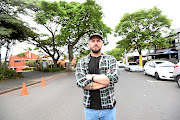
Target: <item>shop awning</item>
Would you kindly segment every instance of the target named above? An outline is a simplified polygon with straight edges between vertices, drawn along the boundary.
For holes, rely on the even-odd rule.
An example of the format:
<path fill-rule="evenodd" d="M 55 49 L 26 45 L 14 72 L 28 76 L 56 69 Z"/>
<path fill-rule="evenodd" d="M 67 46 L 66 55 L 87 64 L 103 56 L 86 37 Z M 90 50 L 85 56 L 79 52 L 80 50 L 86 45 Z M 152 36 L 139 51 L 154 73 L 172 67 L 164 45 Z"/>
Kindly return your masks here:
<path fill-rule="evenodd" d="M 178 51 L 173 51 L 170 50 L 166 51 L 160 54 L 169 54 L 178 53 Z"/>

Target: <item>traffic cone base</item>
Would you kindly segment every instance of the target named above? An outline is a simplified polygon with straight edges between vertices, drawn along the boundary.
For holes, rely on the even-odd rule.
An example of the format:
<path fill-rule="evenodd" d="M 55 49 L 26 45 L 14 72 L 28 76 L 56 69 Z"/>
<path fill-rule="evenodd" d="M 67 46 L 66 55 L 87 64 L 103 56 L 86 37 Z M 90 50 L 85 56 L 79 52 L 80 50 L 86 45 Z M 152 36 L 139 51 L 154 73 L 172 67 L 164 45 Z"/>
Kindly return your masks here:
<path fill-rule="evenodd" d="M 43 76 L 42 79 L 41 87 L 46 86 L 45 81 Z"/>
<path fill-rule="evenodd" d="M 21 96 L 24 96 L 30 94 L 28 93 L 24 94 L 19 95 Z"/>
<path fill-rule="evenodd" d="M 29 94 L 27 91 L 26 85 L 24 81 L 23 83 L 22 90 L 22 94 L 21 92 L 20 96 L 24 96 Z"/>

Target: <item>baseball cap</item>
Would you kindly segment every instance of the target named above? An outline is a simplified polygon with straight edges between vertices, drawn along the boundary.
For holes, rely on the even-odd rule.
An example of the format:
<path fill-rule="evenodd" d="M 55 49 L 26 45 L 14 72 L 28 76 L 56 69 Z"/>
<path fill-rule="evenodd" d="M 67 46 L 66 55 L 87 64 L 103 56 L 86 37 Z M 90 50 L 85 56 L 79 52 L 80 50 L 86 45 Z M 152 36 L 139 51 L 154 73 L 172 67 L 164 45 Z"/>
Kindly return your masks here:
<path fill-rule="evenodd" d="M 97 36 L 102 40 L 103 37 L 98 33 L 93 33 L 92 35 L 91 33 L 89 40 L 94 36 Z"/>

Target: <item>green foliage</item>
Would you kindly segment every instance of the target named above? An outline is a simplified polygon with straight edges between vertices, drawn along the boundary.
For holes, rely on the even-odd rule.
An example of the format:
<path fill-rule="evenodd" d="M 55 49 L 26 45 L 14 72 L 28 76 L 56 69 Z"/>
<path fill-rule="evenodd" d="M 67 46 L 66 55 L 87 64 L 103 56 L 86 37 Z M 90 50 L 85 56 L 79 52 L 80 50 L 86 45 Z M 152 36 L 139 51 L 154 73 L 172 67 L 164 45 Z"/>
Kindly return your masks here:
<path fill-rule="evenodd" d="M 111 31 L 113 30 L 103 23 L 102 18 L 102 16 L 103 14 L 101 10 L 103 8 L 97 4 L 96 3 L 94 0 L 87 0 L 86 2 L 81 4 L 82 3 L 74 2 L 66 3 L 64 4 L 64 8 L 66 12 L 66 15 L 63 20 L 62 28 L 60 31 L 60 37 L 59 35 L 60 41 L 62 38 L 67 45 L 69 43 L 75 45 L 79 40 L 82 37 L 86 34 L 87 35 L 89 35 L 94 32 L 98 32 L 104 36 L 104 38 L 107 37 L 107 34 L 112 32 Z M 105 38 L 104 41 L 105 44 L 107 42 Z"/>
<path fill-rule="evenodd" d="M 25 7 L 28 7 L 25 5 L 30 5 L 26 0 L 26 4 L 24 0 L 3 0 L 5 1 L 0 1 L 0 12 L 1 10 L 0 17 L 0 37 L 3 39 L 13 40 L 20 40 L 18 41 L 28 40 L 29 38 L 30 37 L 34 39 L 37 35 L 37 34 L 33 32 L 33 29 L 35 28 L 30 28 L 27 23 L 23 22 L 19 17 L 17 13 L 22 13 L 26 14 L 25 9 L 26 11 Z M 29 6 L 29 8 L 33 8 L 31 5 L 31 7 Z"/>
<path fill-rule="evenodd" d="M 58 60 L 61 54 L 62 56 L 64 52 L 60 52 L 60 47 L 66 45 L 68 46 L 68 50 L 69 58 L 70 62 L 73 58 L 73 49 L 76 51 L 87 45 L 87 42 L 83 41 L 79 43 L 80 39 L 86 38 L 89 35 L 94 32 L 98 32 L 104 36 L 105 39 L 110 32 L 113 30 L 103 23 L 102 18 L 102 14 L 103 16 L 101 9 L 103 8 L 97 4 L 96 4 L 94 0 L 87 0 L 86 2 L 82 3 L 76 2 L 72 2 L 68 3 L 64 1 L 55 2 L 41 1 L 40 7 L 41 11 L 37 12 L 34 19 L 37 23 L 42 25 L 51 33 L 51 37 L 45 40 L 34 40 L 37 44 L 36 43 L 37 47 L 41 47 L 45 52 L 51 56 L 53 60 Z M 107 41 L 108 40 L 104 39 L 103 40 L 106 45 Z M 60 32 L 60 34 L 56 36 L 56 32 Z M 55 55 L 57 56 L 55 59 Z"/>
<path fill-rule="evenodd" d="M 103 14 L 102 11 L 102 7 L 99 5 L 93 0 L 87 0 L 87 1 L 83 3 L 75 2 L 69 2 L 71 3 L 64 2 L 63 8 L 66 12 L 66 14 L 64 18 L 63 17 L 62 27 L 60 30 L 60 34 L 58 35 L 59 41 L 59 43 L 63 43 L 66 45 L 68 45 L 68 50 L 69 58 L 70 62 L 73 58 L 73 50 L 76 51 L 77 51 L 87 46 L 87 42 L 86 40 L 89 35 L 95 32 L 97 32 L 101 34 L 104 38 L 103 40 L 106 45 L 108 42 L 106 38 L 108 34 L 111 34 L 112 29 L 103 23 L 102 18 Z"/>
<path fill-rule="evenodd" d="M 162 34 L 165 33 L 167 33 L 167 31 L 170 31 L 171 22 L 172 20 L 167 18 L 167 16 L 165 15 L 161 15 L 162 11 L 156 7 L 154 7 L 154 8 L 146 10 L 147 9 L 142 9 L 133 13 L 128 13 L 124 14 L 124 15 L 120 21 L 120 22 L 115 28 L 115 36 L 121 36 L 122 38 L 122 40 L 118 42 L 117 43 L 117 47 L 121 48 L 122 47 L 126 49 L 127 51 L 132 50 L 133 52 L 136 48 L 138 51 L 140 55 L 143 48 L 144 50 L 145 48 L 149 49 L 153 47 L 165 47 L 169 46 L 169 45 L 168 41 L 173 39 L 171 38 L 162 38 Z"/>
<path fill-rule="evenodd" d="M 12 40 L 17 40 L 21 41 L 29 39 L 27 38 L 29 37 L 34 38 L 38 35 L 34 33 L 32 29 L 34 28 L 30 28 L 27 24 L 27 23 L 24 22 L 17 17 L 14 16 L 10 14 L 2 14 L 1 12 L 0 17 L 0 36 L 4 37 L 2 38 L 14 39 Z"/>
<path fill-rule="evenodd" d="M 26 62 L 25 61 L 25 65 L 32 67 L 36 67 L 36 60 L 30 60 Z"/>
<path fill-rule="evenodd" d="M 16 56 L 20 57 L 25 57 L 27 55 L 25 53 L 21 53 Z"/>
<path fill-rule="evenodd" d="M 22 73 L 17 73 L 16 71 L 8 69 L 2 68 L 0 68 L 0 81 L 7 80 L 5 79 L 10 79 L 23 78 L 24 77 Z"/>
<path fill-rule="evenodd" d="M 17 72 L 17 78 L 24 78 L 24 76 L 22 72 Z"/>
<path fill-rule="evenodd" d="M 39 7 L 39 0 L 3 0 L 3 1 L 1 0 L 0 3 L 0 8 L 4 13 L 11 12 L 15 14 L 19 13 L 28 14 L 27 9 L 30 10 L 35 11 L 35 12 L 39 10 L 40 10 Z"/>
<path fill-rule="evenodd" d="M 106 54 L 114 56 L 118 61 L 121 60 L 122 55 L 123 57 L 124 50 L 119 48 L 115 48 L 110 51 L 107 51 L 105 52 Z"/>
<path fill-rule="evenodd" d="M 62 67 L 63 68 L 48 68 L 40 69 L 40 71 L 45 72 L 58 72 L 66 69 Z"/>
<path fill-rule="evenodd" d="M 65 16 L 65 12 L 66 13 L 63 8 L 63 1 L 58 2 L 54 2 L 42 1 L 40 3 L 40 7 L 41 11 L 36 12 L 35 16 L 34 21 L 42 25 L 50 32 L 51 36 L 50 35 L 47 39 L 43 40 L 41 38 L 37 39 L 35 39 L 31 42 L 35 45 L 40 48 L 50 56 L 51 56 L 54 62 L 55 63 L 53 67 L 56 67 L 58 59 L 59 59 L 62 54 L 63 56 L 63 52 L 61 52 L 61 48 L 59 48 L 65 44 L 60 43 L 57 38 L 56 35 L 56 33 L 60 30 L 58 30 L 62 24 L 62 20 Z"/>

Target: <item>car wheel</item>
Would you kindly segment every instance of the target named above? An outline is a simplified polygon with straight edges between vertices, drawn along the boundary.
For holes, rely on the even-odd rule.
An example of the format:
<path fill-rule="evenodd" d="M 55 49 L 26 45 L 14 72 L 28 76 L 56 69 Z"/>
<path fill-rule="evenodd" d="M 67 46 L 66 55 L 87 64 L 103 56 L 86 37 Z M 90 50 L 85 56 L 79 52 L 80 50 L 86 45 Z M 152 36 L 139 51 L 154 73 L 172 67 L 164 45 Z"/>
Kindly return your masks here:
<path fill-rule="evenodd" d="M 146 71 L 144 69 L 144 75 L 147 75 Z"/>
<path fill-rule="evenodd" d="M 132 71 L 129 67 L 129 72 L 133 72 Z"/>
<path fill-rule="evenodd" d="M 155 78 L 158 80 L 160 80 L 160 78 L 157 72 L 155 74 Z"/>
<path fill-rule="evenodd" d="M 176 81 L 179 87 L 180 87 L 180 76 L 177 76 L 176 80 L 178 81 Z"/>

